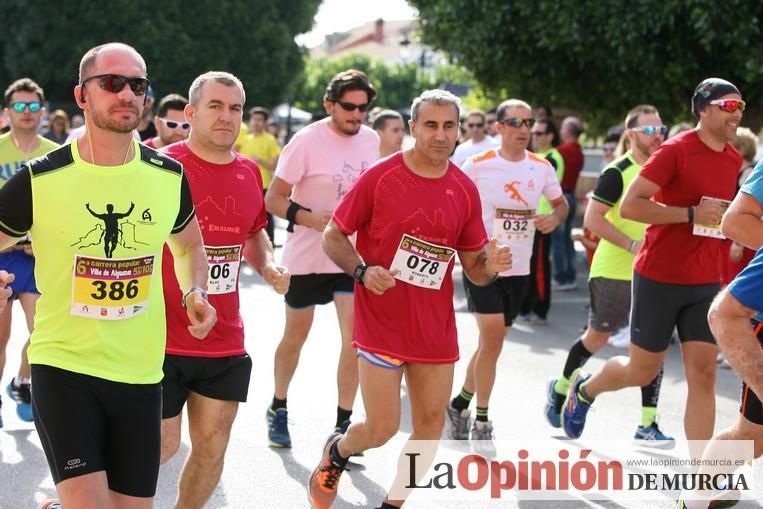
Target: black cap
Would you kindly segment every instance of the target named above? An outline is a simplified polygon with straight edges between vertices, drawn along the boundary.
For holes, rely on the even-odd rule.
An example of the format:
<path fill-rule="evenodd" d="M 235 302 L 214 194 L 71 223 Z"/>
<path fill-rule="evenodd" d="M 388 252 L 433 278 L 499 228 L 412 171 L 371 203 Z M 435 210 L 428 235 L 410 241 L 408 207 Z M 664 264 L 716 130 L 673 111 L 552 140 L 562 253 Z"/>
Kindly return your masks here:
<path fill-rule="evenodd" d="M 692 112 L 695 117 L 699 119 L 699 114 L 709 102 L 728 94 L 739 94 L 741 97 L 741 93 L 735 85 L 728 81 L 720 78 L 707 78 L 698 84 L 692 97 Z"/>

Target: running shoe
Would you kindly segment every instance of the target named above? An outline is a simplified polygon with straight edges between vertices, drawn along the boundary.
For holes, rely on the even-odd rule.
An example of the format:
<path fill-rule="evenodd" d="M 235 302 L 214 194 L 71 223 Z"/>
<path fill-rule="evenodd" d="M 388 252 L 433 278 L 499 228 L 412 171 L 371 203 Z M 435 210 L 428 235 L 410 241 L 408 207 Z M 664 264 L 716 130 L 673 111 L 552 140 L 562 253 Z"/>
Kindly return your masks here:
<path fill-rule="evenodd" d="M 284 448 L 291 448 L 291 440 L 288 428 L 288 414 L 287 409 L 281 408 L 274 410 L 270 407 L 267 408 L 266 416 L 268 427 L 268 436 L 271 447 Z"/>
<path fill-rule="evenodd" d="M 54 499 L 49 499 L 45 501 L 39 506 L 39 509 L 61 509 L 62 507 L 59 501 Z"/>
<path fill-rule="evenodd" d="M 675 447 L 675 442 L 674 438 L 664 434 L 659 428 L 657 423 L 653 422 L 650 426 L 646 427 L 639 425 L 635 433 L 634 438 L 636 445 L 648 447 L 669 449 Z"/>
<path fill-rule="evenodd" d="M 572 382 L 569 388 L 563 411 L 561 417 L 561 423 L 566 435 L 570 438 L 579 438 L 582 434 L 585 425 L 586 417 L 591 405 L 581 399 L 578 392 L 580 385 L 591 377 L 591 374 L 585 372 L 578 368 L 573 373 L 571 378 Z"/>
<path fill-rule="evenodd" d="M 487 458 L 495 457 L 497 453 L 494 441 L 494 431 L 491 421 L 484 422 L 475 420 L 471 429 L 471 434 L 470 438 L 473 451 Z"/>
<path fill-rule="evenodd" d="M 333 433 L 328 439 L 324 447 L 321 459 L 319 465 L 315 468 L 310 477 L 308 485 L 308 497 L 310 502 L 315 509 L 326 509 L 330 508 L 336 498 L 339 480 L 345 469 L 345 464 L 340 465 L 333 462 L 330 456 L 331 447 L 343 436 L 339 433 Z"/>
<path fill-rule="evenodd" d="M 18 386 L 14 385 L 13 380 L 10 381 L 7 387 L 7 394 L 17 402 L 16 412 L 20 419 L 27 422 L 33 422 L 33 413 L 31 401 L 31 384 L 21 384 Z"/>
<path fill-rule="evenodd" d="M 450 438 L 454 440 L 469 440 L 470 412 L 467 408 L 460 411 L 452 407 L 450 402 L 447 407 L 447 413 L 450 423 Z"/>
<path fill-rule="evenodd" d="M 630 326 L 625 326 L 614 333 L 610 337 L 608 341 L 609 344 L 617 348 L 628 348 L 630 344 Z"/>
<path fill-rule="evenodd" d="M 561 428 L 561 412 L 564 405 L 565 395 L 555 391 L 555 386 L 558 379 L 554 378 L 549 381 L 547 389 L 547 402 L 545 408 L 545 415 L 550 425 L 555 428 Z"/>

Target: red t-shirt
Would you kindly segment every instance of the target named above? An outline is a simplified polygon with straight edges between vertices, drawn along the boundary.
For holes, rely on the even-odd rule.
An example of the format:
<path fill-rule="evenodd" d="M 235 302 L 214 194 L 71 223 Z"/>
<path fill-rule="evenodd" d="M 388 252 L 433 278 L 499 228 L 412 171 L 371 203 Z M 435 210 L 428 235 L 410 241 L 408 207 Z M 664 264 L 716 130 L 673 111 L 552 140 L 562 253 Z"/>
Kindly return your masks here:
<path fill-rule="evenodd" d="M 197 157 L 183 140 L 161 150 L 183 164 L 190 188 L 210 266 L 209 279 L 209 301 L 217 312 L 217 323 L 204 340 L 195 339 L 188 331 L 188 316 L 181 303 L 182 295 L 174 270 L 173 259 L 169 248 L 165 246 L 163 264 L 163 278 L 167 320 L 167 340 L 166 353 L 174 355 L 201 357 L 221 357 L 245 354 L 243 324 L 239 311 L 238 274 L 245 241 L 267 225 L 260 172 L 255 162 L 237 154 L 235 160 L 227 164 L 215 164 Z"/>
<path fill-rule="evenodd" d="M 584 155 L 579 144 L 575 142 L 569 142 L 558 145 L 556 148 L 563 158 L 564 162 L 564 174 L 560 184 L 564 192 L 574 193 L 576 188 L 578 177 L 584 166 Z"/>
<path fill-rule="evenodd" d="M 158 150 L 154 142 L 155 137 L 151 137 L 141 142 L 142 143 L 146 146 L 154 149 Z"/>
<path fill-rule="evenodd" d="M 425 242 L 461 251 L 478 251 L 486 244 L 487 238 L 481 216 L 480 196 L 473 182 L 451 162 L 443 177 L 432 179 L 422 177 L 412 172 L 405 164 L 401 152 L 380 161 L 365 171 L 339 204 L 332 218 L 346 235 L 357 231 L 357 251 L 368 264 L 389 268 L 401 243 L 403 234 L 407 234 Z M 367 351 L 390 356 L 404 361 L 422 363 L 453 363 L 459 358 L 453 299 L 453 262 L 449 263 L 440 290 L 424 288 L 397 279 L 395 286 L 378 297 L 356 282 L 354 304 L 353 345 Z"/>
<path fill-rule="evenodd" d="M 669 139 L 656 150 L 642 168 L 640 175 L 661 187 L 653 197 L 654 201 L 670 206 L 688 207 L 699 205 L 702 195 L 732 201 L 736 190 L 737 176 L 743 159 L 732 145 L 727 143 L 723 152 L 715 152 L 702 142 L 694 130 L 690 130 Z M 728 251 L 723 249 L 723 240 L 693 235 L 693 225 L 688 223 L 652 225 L 647 227 L 643 246 L 636 258 L 634 268 L 635 272 L 655 281 L 676 284 L 705 284 L 720 283 Z"/>

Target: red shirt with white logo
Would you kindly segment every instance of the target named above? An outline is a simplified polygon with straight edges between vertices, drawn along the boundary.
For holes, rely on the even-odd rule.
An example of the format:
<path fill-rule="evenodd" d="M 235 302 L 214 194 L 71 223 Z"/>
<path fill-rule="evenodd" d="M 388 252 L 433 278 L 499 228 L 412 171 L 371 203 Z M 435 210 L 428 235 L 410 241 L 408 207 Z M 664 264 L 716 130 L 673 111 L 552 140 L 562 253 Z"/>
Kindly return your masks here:
<path fill-rule="evenodd" d="M 340 202 L 332 219 L 347 236 L 357 231 L 357 251 L 367 264 L 389 268 L 401 248 L 404 234 L 421 242 L 458 251 L 479 251 L 488 242 L 481 216 L 480 196 L 474 183 L 451 162 L 442 178 L 425 178 L 416 174 L 406 166 L 402 153 L 398 152 L 367 169 Z M 449 263 L 440 263 L 437 267 L 443 275 L 439 289 L 425 288 L 397 278 L 395 286 L 379 297 L 356 282 L 354 305 L 353 343 L 356 348 L 410 362 L 425 363 L 453 363 L 459 358 L 453 299 L 453 284 L 451 274 L 455 262 L 452 258 Z"/>
<path fill-rule="evenodd" d="M 189 334 L 187 312 L 182 306 L 182 295 L 174 270 L 174 259 L 166 245 L 163 263 L 163 276 L 167 321 L 167 340 L 166 353 L 174 355 L 201 357 L 221 357 L 245 354 L 243 324 L 239 311 L 238 279 L 245 241 L 267 225 L 260 171 L 254 162 L 237 154 L 232 163 L 216 164 L 201 159 L 192 152 L 185 141 L 180 141 L 161 150 L 183 164 L 185 175 L 188 180 L 209 263 L 208 301 L 217 310 L 217 322 L 205 340 L 198 340 Z"/>

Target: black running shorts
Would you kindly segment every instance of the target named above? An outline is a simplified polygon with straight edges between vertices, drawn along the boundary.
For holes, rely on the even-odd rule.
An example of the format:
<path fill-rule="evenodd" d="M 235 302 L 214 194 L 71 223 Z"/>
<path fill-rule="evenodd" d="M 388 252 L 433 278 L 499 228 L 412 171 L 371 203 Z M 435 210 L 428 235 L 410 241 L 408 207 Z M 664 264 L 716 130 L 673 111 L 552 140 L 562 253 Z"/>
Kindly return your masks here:
<path fill-rule="evenodd" d="M 739 412 L 749 421 L 759 425 L 763 425 L 763 405 L 760 399 L 749 387 L 746 383 L 742 382 L 740 407 Z M 756 336 L 763 346 L 763 324 L 753 320 L 752 322 Z"/>
<path fill-rule="evenodd" d="M 632 285 L 631 342 L 648 351 L 657 353 L 667 350 L 674 328 L 677 328 L 680 341 L 697 341 L 716 344 L 708 323 L 707 316 L 712 301 L 720 290 L 720 284 L 682 285 L 658 282 L 644 277 L 634 271 Z"/>
<path fill-rule="evenodd" d="M 297 309 L 326 304 L 333 301 L 335 293 L 344 293 L 353 294 L 355 280 L 350 276 L 344 273 L 334 273 L 332 274 L 318 274 L 292 275 L 289 289 L 285 296 L 285 301 L 289 307 Z"/>
<path fill-rule="evenodd" d="M 163 367 L 164 373 L 164 378 L 162 382 L 163 392 L 162 419 L 173 418 L 180 414 L 190 391 L 212 399 L 231 401 L 246 402 L 248 393 L 252 364 L 251 358 L 245 354 L 236 356 L 218 358 L 166 355 Z"/>
<path fill-rule="evenodd" d="M 131 384 L 115 382 L 36 363 L 32 368 L 32 399 L 35 424 L 55 483 L 94 472 L 106 471 L 109 489 L 121 494 L 138 497 L 154 497 L 159 470 L 162 391 L 161 384 Z"/>
<path fill-rule="evenodd" d="M 482 314 L 496 314 L 503 313 L 505 326 L 511 326 L 519 313 L 529 282 L 529 275 L 519 276 L 500 277 L 487 286 L 479 286 L 471 282 L 464 274 L 463 279 L 469 311 Z"/>

